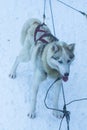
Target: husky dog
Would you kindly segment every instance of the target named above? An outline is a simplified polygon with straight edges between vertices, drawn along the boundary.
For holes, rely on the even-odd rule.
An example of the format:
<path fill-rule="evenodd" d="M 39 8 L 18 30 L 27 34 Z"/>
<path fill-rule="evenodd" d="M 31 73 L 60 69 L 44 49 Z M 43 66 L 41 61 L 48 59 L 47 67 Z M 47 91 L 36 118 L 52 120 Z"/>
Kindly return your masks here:
<path fill-rule="evenodd" d="M 59 80 L 56 82 L 55 87 L 55 91 L 53 99 L 53 104 L 54 108 L 58 109 L 58 102 L 60 91 L 62 85 L 62 81 L 68 81 L 68 79 L 70 71 L 70 66 L 72 62 L 74 59 L 74 51 L 75 45 L 74 43 L 70 44 L 60 41 L 55 37 L 51 34 L 51 32 L 48 27 L 44 24 L 43 24 L 37 19 L 30 19 L 24 24 L 21 35 L 21 42 L 23 46 L 23 48 L 17 57 L 14 64 L 13 65 L 11 72 L 9 75 L 11 78 L 15 78 L 16 76 L 16 70 L 20 62 L 26 62 L 30 60 L 30 58 L 33 63 L 34 67 L 34 81 L 32 84 L 31 99 L 30 108 L 28 116 L 31 118 L 34 118 L 36 114 L 35 114 L 37 95 L 39 86 L 41 82 L 47 78 L 47 76 L 49 76 L 55 80 L 55 79 L 59 77 Z M 53 111 L 53 113 L 56 117 L 60 117 L 59 118 L 63 116 L 62 113 L 55 111 Z"/>

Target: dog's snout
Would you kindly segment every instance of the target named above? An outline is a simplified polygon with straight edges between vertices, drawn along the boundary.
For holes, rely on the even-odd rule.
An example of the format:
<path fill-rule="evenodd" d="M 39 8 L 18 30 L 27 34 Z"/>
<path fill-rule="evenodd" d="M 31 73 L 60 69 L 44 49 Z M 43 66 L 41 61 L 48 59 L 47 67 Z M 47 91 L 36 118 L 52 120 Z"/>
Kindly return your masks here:
<path fill-rule="evenodd" d="M 69 76 L 69 73 L 64 73 L 64 76 Z"/>

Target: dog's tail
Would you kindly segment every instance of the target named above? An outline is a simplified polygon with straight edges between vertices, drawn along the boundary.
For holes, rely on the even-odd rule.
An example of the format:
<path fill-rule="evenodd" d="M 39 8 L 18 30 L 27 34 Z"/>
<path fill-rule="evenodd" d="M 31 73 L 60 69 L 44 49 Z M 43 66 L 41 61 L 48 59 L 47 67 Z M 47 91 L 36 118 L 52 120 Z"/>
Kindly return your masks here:
<path fill-rule="evenodd" d="M 23 46 L 26 38 L 26 34 L 28 33 L 28 31 L 33 24 L 36 23 L 42 23 L 37 19 L 32 18 L 32 19 L 27 20 L 24 24 L 21 32 L 21 37 L 20 41 L 21 39 L 21 43 Z"/>

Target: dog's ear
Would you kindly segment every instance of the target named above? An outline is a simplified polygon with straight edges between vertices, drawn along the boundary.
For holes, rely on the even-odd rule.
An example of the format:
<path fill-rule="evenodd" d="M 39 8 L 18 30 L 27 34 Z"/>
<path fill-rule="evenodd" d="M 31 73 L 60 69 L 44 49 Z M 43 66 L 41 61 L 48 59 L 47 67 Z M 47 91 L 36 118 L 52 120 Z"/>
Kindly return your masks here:
<path fill-rule="evenodd" d="M 55 52 L 60 50 L 60 46 L 55 44 L 55 45 L 52 46 L 52 51 L 54 51 Z"/>
<path fill-rule="evenodd" d="M 73 52 L 74 52 L 75 47 L 75 43 L 70 44 L 68 45 L 68 49 Z"/>

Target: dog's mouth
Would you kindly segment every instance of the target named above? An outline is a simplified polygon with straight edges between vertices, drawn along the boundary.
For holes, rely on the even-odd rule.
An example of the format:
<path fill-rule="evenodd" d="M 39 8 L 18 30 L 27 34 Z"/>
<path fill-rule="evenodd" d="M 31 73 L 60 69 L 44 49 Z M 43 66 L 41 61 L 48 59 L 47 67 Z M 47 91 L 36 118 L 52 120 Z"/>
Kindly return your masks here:
<path fill-rule="evenodd" d="M 62 76 L 62 80 L 65 82 L 69 81 L 68 80 L 68 76 Z"/>

